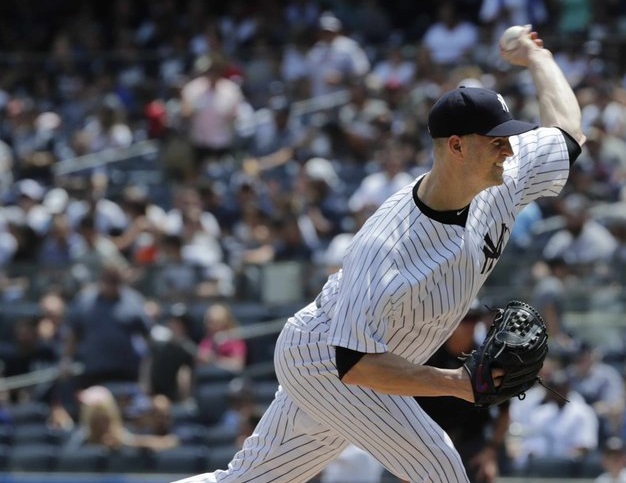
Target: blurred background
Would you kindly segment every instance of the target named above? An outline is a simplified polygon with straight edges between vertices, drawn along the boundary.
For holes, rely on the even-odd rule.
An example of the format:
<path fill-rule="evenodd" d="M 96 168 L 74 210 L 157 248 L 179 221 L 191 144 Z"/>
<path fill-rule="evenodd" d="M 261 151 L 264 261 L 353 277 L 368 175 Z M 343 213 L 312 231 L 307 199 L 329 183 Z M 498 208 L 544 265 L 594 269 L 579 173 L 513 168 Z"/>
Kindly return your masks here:
<path fill-rule="evenodd" d="M 0 454 L 0 482 L 158 482 L 224 467 L 270 402 L 277 386 L 272 366 L 274 340 L 286 318 L 317 295 L 328 274 L 340 267 L 343 251 L 360 225 L 389 195 L 428 169 L 432 163 L 426 121 L 428 110 L 441 93 L 458 85 L 483 86 L 501 91 L 515 117 L 537 122 L 539 112 L 528 73 L 500 61 L 496 41 L 506 26 L 532 23 L 574 87 L 582 109 L 587 142 L 562 195 L 525 207 L 481 297 L 481 304 L 493 307 L 515 297 L 536 305 L 545 316 L 551 334 L 551 358 L 544 377 L 576 403 L 558 404 L 539 387 L 530 398 L 511 403 L 505 441 L 499 449 L 501 481 L 537 481 L 547 477 L 591 481 L 604 472 L 624 469 L 626 324 L 626 57 L 626 2 L 622 0 L 466 0 L 431 2 L 364 0 L 232 0 L 113 0 L 109 2 L 6 0 L 0 3 Z M 478 340 L 490 321 L 486 317 L 473 333 Z M 356 482 L 327 474 L 319 481 Z M 373 481 L 397 481 L 383 471 Z"/>

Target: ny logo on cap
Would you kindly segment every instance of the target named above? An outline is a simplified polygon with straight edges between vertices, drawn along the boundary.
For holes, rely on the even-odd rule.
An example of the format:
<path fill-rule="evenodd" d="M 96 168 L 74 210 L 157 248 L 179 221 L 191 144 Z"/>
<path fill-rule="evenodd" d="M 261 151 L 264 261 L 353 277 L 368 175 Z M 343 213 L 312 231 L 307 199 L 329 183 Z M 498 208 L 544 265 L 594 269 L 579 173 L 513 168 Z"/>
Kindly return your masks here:
<path fill-rule="evenodd" d="M 504 111 L 509 112 L 509 109 L 504 99 L 501 94 L 497 93 L 497 98 L 501 104 Z"/>

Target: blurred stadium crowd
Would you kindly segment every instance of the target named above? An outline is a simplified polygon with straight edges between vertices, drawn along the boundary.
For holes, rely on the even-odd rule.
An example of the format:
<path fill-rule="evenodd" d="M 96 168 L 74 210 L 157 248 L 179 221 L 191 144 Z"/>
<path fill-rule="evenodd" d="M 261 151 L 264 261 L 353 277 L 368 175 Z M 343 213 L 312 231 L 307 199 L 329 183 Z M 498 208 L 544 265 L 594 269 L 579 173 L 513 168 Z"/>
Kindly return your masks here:
<path fill-rule="evenodd" d="M 544 376 L 571 399 L 565 406 L 538 388 L 519 411 L 513 403 L 504 473 L 594 477 L 609 467 L 603 457 L 610 452 L 618 469 L 626 466 L 621 440 L 626 437 L 623 318 L 626 296 L 626 66 L 619 53 L 626 40 L 626 1 L 619 0 L 465 0 L 434 2 L 351 0 L 177 1 L 173 0 L 90 2 L 60 0 L 53 2 L 1 2 L 0 15 L 0 356 L 0 470 L 199 473 L 226 464 L 277 389 L 271 366 L 275 329 L 299 304 L 315 296 L 328 272 L 337 268 L 350 237 L 385 198 L 429 168 L 431 161 L 425 114 L 441 93 L 458 85 L 480 85 L 500 91 L 518 118 L 537 122 L 538 110 L 527 74 L 500 61 L 496 40 L 507 25 L 532 23 L 552 51 L 579 97 L 587 143 L 562 196 L 526 207 L 515 227 L 510 244 L 482 295 L 489 304 L 520 297 L 538 306 L 547 317 L 554 355 Z"/>

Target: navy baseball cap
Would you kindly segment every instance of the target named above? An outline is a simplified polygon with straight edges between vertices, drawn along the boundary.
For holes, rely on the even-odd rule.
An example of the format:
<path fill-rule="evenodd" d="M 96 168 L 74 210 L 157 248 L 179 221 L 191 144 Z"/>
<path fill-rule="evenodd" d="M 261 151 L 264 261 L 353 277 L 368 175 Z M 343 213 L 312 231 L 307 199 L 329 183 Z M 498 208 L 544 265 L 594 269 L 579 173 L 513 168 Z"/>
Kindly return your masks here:
<path fill-rule="evenodd" d="M 535 129 L 537 125 L 522 121 L 513 119 L 505 100 L 500 94 L 492 90 L 478 87 L 466 87 L 462 86 L 446 93 L 432 106 L 428 119 L 428 128 L 432 138 L 440 138 L 455 135 L 477 134 L 495 137 L 503 137 L 515 135 Z"/>

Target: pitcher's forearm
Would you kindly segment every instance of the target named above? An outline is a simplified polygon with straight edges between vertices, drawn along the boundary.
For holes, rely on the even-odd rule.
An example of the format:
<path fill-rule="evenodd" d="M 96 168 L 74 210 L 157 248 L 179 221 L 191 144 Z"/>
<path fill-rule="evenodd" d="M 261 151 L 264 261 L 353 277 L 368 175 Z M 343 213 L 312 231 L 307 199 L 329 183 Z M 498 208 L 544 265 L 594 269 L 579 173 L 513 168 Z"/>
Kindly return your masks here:
<path fill-rule="evenodd" d="M 414 364 L 396 355 L 389 353 L 381 354 L 365 354 L 347 373 L 342 379 L 344 383 L 364 386 L 388 394 L 408 396 L 453 396 L 473 402 L 473 395 L 467 373 L 463 368 L 455 369 L 444 369 Z"/>

